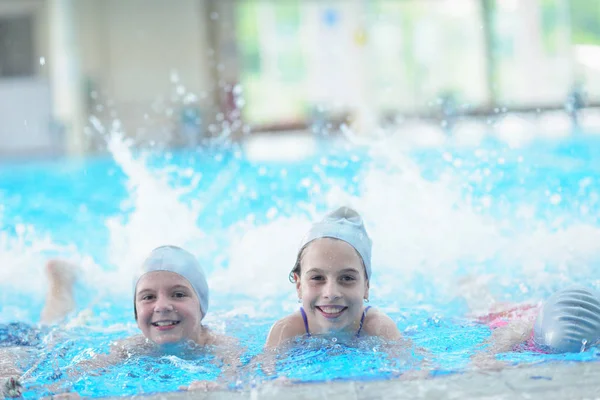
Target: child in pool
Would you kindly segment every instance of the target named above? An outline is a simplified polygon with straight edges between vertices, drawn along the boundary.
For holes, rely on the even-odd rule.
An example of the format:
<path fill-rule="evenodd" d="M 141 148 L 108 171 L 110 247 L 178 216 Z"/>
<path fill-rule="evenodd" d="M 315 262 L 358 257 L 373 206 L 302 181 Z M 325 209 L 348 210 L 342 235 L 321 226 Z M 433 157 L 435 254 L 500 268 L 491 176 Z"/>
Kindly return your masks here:
<path fill-rule="evenodd" d="M 487 324 L 492 330 L 491 338 L 487 341 L 488 346 L 486 350 L 474 356 L 474 362 L 481 367 L 497 367 L 502 365 L 494 360 L 494 354 L 511 351 L 528 351 L 544 353 L 557 353 L 580 352 L 600 343 L 600 294 L 593 290 L 582 286 L 576 285 L 557 291 L 546 300 L 541 306 L 531 305 L 523 305 L 477 318 L 478 322 Z"/>
<path fill-rule="evenodd" d="M 142 334 L 122 340 L 114 344 L 108 354 L 101 354 L 93 359 L 79 363 L 69 376 L 74 377 L 76 371 L 101 369 L 117 364 L 134 355 L 159 355 L 167 353 L 189 354 L 194 352 L 203 353 L 209 349 L 223 360 L 224 370 L 236 368 L 239 357 L 239 349 L 234 339 L 213 332 L 201 323 L 208 310 L 209 300 L 208 286 L 203 270 L 194 256 L 183 249 L 173 246 L 163 246 L 153 250 L 144 262 L 134 281 L 134 315 Z M 218 387 L 215 382 L 197 381 L 184 389 L 191 390 L 202 389 L 206 390 Z M 58 398 L 75 398 L 79 396 L 74 393 L 65 393 Z"/>
<path fill-rule="evenodd" d="M 347 207 L 342 207 L 330 213 L 320 222 L 314 224 L 301 243 L 296 263 L 289 276 L 291 282 L 295 284 L 299 302 L 303 303 L 298 311 L 276 322 L 270 330 L 266 343 L 266 349 L 280 348 L 295 337 L 319 334 L 348 334 L 355 337 L 376 336 L 392 341 L 402 342 L 403 338 L 393 320 L 384 313 L 364 304 L 369 300 L 369 281 L 371 277 L 371 253 L 372 243 L 367 233 L 360 215 L 354 210 Z"/>
<path fill-rule="evenodd" d="M 36 348 L 41 344 L 44 333 L 43 327 L 62 322 L 75 308 L 75 303 L 73 293 L 73 287 L 76 279 L 75 268 L 64 260 L 50 260 L 45 267 L 49 285 L 40 320 L 41 329 L 18 322 L 0 325 L 0 398 L 7 397 L 20 397 L 22 390 L 20 379 L 24 371 L 19 367 L 24 361 L 33 359 Z"/>

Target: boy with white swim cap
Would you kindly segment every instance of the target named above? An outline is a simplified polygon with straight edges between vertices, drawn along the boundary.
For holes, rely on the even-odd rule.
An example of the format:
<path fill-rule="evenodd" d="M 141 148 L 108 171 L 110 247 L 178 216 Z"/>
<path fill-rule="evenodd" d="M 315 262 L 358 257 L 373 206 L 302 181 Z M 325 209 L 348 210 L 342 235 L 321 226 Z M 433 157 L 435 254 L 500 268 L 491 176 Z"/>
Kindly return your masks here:
<path fill-rule="evenodd" d="M 202 327 L 201 322 L 208 310 L 209 300 L 209 291 L 204 271 L 194 256 L 188 252 L 180 248 L 172 246 L 162 246 L 152 251 L 149 256 L 144 262 L 134 281 L 134 315 L 139 327 L 146 338 L 157 344 L 174 343 L 184 340 L 190 340 L 199 344 L 206 344 L 217 339 Z"/>
<path fill-rule="evenodd" d="M 200 323 L 208 311 L 209 301 L 209 292 L 205 273 L 196 258 L 184 249 L 174 246 L 162 246 L 153 250 L 136 273 L 133 280 L 134 298 L 134 316 L 142 334 L 121 340 L 113 345 L 109 354 L 98 354 L 95 358 L 78 364 L 71 372 L 71 377 L 87 370 L 105 368 L 122 362 L 133 355 L 153 355 L 176 352 L 181 352 L 186 354 L 209 351 L 223 362 L 223 371 L 236 368 L 239 361 L 239 349 L 235 339 L 214 333 Z M 195 381 L 186 390 L 204 390 L 219 387 L 218 383 L 206 381 Z"/>
<path fill-rule="evenodd" d="M 372 275 L 371 264 L 371 256 L 372 242 L 367 233 L 361 216 L 354 210 L 348 207 L 341 207 L 326 215 L 322 221 L 315 223 L 301 241 L 295 265 L 289 275 L 289 279 L 295 284 L 299 302 L 303 304 L 300 310 L 276 322 L 270 330 L 266 344 L 266 348 L 277 348 L 294 337 L 347 332 L 357 337 L 364 336 L 377 336 L 391 340 L 401 340 L 402 336 L 394 322 L 385 314 L 364 304 L 369 300 L 369 282 Z"/>

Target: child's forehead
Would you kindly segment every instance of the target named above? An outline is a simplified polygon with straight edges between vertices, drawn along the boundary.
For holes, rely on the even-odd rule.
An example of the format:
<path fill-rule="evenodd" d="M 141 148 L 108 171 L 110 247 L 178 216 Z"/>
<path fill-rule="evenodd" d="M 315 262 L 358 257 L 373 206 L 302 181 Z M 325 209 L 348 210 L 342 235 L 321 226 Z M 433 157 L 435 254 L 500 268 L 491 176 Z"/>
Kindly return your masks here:
<path fill-rule="evenodd" d="M 361 258 L 360 256 L 353 246 L 342 240 L 331 238 L 320 238 L 308 244 L 304 252 L 303 257 L 303 261 L 310 260 L 316 261 L 319 260 L 327 261 L 340 260 L 352 260 L 361 263 Z"/>
<path fill-rule="evenodd" d="M 183 286 L 192 289 L 191 285 L 187 279 L 181 275 L 170 271 L 153 271 L 145 274 L 140 278 L 137 284 L 137 291 L 148 289 L 152 289 L 179 286 Z"/>

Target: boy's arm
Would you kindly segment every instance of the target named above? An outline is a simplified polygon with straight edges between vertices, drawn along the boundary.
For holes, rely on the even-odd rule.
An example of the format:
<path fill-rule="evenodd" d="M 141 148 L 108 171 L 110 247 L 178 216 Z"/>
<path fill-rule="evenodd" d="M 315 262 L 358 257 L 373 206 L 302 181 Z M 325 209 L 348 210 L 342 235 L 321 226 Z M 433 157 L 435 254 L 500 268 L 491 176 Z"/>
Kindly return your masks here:
<path fill-rule="evenodd" d="M 245 349 L 239 345 L 239 341 L 234 338 L 222 335 L 215 335 L 210 344 L 215 346 L 216 357 L 221 363 L 221 373 L 216 381 L 202 380 L 194 381 L 187 386 L 180 386 L 179 390 L 196 391 L 207 391 L 221 389 L 226 389 L 229 383 L 237 381 L 237 377 L 238 369 L 241 365 L 241 357 Z"/>
<path fill-rule="evenodd" d="M 65 373 L 65 377 L 61 380 L 47 387 L 48 390 L 57 394 L 63 392 L 62 397 L 54 396 L 57 398 L 77 398 L 77 393 L 70 393 L 68 388 L 65 388 L 65 380 L 70 383 L 75 381 L 85 374 L 98 375 L 102 374 L 104 369 L 118 364 L 125 360 L 129 356 L 132 349 L 140 350 L 136 347 L 143 344 L 139 337 L 135 336 L 127 339 L 120 340 L 111 345 L 109 352 L 95 355 L 93 358 L 82 361 L 67 369 Z M 69 393 L 64 393 L 66 391 Z"/>

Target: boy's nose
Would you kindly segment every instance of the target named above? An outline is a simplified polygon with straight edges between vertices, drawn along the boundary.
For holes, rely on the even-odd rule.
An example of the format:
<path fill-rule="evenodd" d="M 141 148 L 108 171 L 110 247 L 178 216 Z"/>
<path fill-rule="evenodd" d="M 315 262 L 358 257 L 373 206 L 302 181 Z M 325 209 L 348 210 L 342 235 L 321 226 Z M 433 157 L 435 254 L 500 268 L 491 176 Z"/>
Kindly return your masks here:
<path fill-rule="evenodd" d="M 167 299 L 163 298 L 159 298 L 156 302 L 155 304 L 154 311 L 157 312 L 167 312 L 175 310 L 171 302 Z"/>

